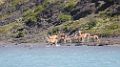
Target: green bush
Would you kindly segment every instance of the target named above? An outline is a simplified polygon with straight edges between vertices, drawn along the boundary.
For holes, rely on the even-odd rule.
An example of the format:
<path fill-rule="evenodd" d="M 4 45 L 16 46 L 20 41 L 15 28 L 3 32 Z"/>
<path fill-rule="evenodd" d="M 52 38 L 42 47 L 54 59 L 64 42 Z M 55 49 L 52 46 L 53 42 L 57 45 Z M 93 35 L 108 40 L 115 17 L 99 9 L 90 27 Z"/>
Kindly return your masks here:
<path fill-rule="evenodd" d="M 23 28 L 23 24 L 21 23 L 14 22 L 9 24 L 8 24 L 0 27 L 0 34 L 11 34 L 13 32 L 10 32 L 14 29 L 18 29 Z"/>
<path fill-rule="evenodd" d="M 24 13 L 24 19 L 26 20 L 30 20 L 28 19 L 35 21 L 37 21 L 36 17 L 36 13 L 35 15 L 34 10 L 30 9 L 25 12 Z"/>
<path fill-rule="evenodd" d="M 120 24 L 111 24 L 110 26 L 106 27 L 107 29 L 114 30 L 120 28 Z"/>
<path fill-rule="evenodd" d="M 63 13 L 59 14 L 58 18 L 62 21 L 64 22 L 67 21 L 72 20 L 72 16 L 68 14 L 64 14 Z"/>
<path fill-rule="evenodd" d="M 30 0 L 12 0 L 11 3 L 11 4 L 14 8 L 17 4 L 22 4 L 28 2 Z"/>
<path fill-rule="evenodd" d="M 42 5 L 38 5 L 38 7 L 37 5 L 35 9 L 29 9 L 24 12 L 24 18 L 27 22 L 27 20 L 31 20 L 36 22 L 37 20 L 37 15 L 44 10 L 43 6 Z"/>
<path fill-rule="evenodd" d="M 51 29 L 48 31 L 48 34 L 57 34 L 59 31 L 59 27 L 55 27 Z"/>
<path fill-rule="evenodd" d="M 24 37 L 25 35 L 25 33 L 23 29 L 22 31 L 18 31 L 16 37 L 17 38 Z"/>
<path fill-rule="evenodd" d="M 41 5 L 39 5 L 34 9 L 34 13 L 38 14 L 39 13 L 43 11 L 44 9 L 45 8 Z"/>
<path fill-rule="evenodd" d="M 63 4 L 65 4 L 65 6 L 63 7 L 71 9 L 72 8 L 77 4 L 79 0 L 67 0 L 67 2 Z"/>
<path fill-rule="evenodd" d="M 56 2 L 58 0 L 44 0 L 43 4 L 41 4 L 45 7 L 48 6 L 48 5 Z"/>

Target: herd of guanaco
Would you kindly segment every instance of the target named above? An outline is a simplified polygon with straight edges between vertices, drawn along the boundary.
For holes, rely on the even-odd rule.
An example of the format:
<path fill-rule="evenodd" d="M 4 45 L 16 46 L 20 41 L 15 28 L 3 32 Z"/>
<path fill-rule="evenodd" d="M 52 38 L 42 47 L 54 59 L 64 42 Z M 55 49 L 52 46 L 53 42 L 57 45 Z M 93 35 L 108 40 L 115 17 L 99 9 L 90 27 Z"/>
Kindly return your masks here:
<path fill-rule="evenodd" d="M 92 35 L 89 33 L 83 33 L 83 32 L 79 30 L 79 31 L 72 36 L 68 35 L 64 34 L 66 33 L 62 33 L 51 35 L 49 35 L 46 40 L 48 44 L 53 45 L 57 45 L 59 43 L 69 43 L 67 42 L 71 43 L 76 42 L 81 43 L 90 42 L 96 42 L 98 45 L 100 43 L 100 39 L 99 39 L 98 35 Z M 93 41 L 91 41 L 91 40 L 92 40 Z"/>

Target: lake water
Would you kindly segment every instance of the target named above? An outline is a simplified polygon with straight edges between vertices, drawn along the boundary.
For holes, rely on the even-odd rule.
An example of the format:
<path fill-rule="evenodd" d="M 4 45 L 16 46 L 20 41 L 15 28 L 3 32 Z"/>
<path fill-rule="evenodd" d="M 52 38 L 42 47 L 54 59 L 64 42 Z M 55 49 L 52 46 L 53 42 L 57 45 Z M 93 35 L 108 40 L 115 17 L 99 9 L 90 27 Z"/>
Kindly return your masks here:
<path fill-rule="evenodd" d="M 0 48 L 0 67 L 119 67 L 120 65 L 120 47 L 112 47 L 108 46 L 100 47 L 89 46 L 88 48 L 88 46 L 72 47 L 67 47 L 63 46 L 65 47 L 35 47 L 31 48 L 25 47 L 27 48 L 13 47 L 6 47 Z"/>

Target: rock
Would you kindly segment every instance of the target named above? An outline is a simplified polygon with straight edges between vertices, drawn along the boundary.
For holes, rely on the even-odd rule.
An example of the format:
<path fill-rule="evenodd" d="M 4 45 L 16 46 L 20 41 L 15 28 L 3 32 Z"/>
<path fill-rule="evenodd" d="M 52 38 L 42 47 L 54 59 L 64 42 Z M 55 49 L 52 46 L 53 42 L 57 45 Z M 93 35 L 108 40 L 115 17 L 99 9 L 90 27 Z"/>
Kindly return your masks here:
<path fill-rule="evenodd" d="M 84 44 L 80 43 L 76 43 L 78 44 L 75 44 L 75 46 L 82 46 Z"/>

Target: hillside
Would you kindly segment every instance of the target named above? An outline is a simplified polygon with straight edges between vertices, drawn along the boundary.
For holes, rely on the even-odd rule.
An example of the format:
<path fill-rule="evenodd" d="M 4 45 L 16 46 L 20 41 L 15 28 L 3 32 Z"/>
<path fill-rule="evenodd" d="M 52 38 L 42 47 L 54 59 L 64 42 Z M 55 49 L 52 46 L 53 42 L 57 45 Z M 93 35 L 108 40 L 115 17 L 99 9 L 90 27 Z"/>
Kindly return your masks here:
<path fill-rule="evenodd" d="M 49 33 L 50 34 L 58 33 L 59 29 L 61 32 L 61 30 L 69 34 L 73 34 L 77 29 L 81 29 L 82 31 L 91 33 L 92 34 L 96 34 L 103 37 L 114 36 L 119 36 L 120 34 L 120 0 L 78 0 L 0 0 L 0 39 L 2 40 L 6 40 L 14 42 L 14 41 L 27 42 L 39 42 L 44 41 L 44 37 Z"/>

